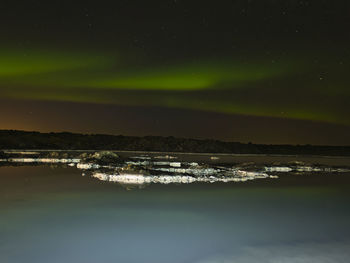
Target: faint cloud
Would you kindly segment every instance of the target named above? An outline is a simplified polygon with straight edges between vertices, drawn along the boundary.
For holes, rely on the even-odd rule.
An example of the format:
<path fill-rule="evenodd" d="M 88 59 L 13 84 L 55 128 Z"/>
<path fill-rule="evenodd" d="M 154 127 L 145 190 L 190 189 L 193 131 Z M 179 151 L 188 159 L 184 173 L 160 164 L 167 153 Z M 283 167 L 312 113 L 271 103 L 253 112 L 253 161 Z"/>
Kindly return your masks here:
<path fill-rule="evenodd" d="M 251 246 L 239 248 L 235 248 L 232 254 L 221 255 L 197 262 L 200 263 L 256 263 L 254 262 L 264 263 L 332 263 L 336 262 L 339 263 L 348 262 L 350 255 L 350 242 L 332 242 L 330 243 L 304 243 L 293 245 L 285 245 Z"/>

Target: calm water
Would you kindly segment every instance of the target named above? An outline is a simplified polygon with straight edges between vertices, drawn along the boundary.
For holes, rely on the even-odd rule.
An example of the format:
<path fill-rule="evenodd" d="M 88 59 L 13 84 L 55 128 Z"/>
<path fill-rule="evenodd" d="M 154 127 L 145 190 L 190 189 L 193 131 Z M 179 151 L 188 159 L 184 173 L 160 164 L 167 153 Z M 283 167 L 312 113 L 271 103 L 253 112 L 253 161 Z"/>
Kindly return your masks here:
<path fill-rule="evenodd" d="M 350 255 L 350 174 L 283 176 L 279 179 L 225 184 L 151 185 L 143 189 L 128 190 L 117 184 L 97 180 L 88 176 L 81 176 L 81 172 L 74 168 L 51 168 L 47 166 L 27 167 L 0 167 L 0 263 L 23 262 L 72 262 L 76 263 L 117 262 L 276 262 L 347 262 Z"/>

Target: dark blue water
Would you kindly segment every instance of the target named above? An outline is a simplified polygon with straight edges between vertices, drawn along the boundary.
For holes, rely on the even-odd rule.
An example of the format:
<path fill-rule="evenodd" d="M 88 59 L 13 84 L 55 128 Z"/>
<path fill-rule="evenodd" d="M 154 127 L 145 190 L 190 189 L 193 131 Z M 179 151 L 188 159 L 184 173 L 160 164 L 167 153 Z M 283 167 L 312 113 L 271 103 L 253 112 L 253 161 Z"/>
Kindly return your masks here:
<path fill-rule="evenodd" d="M 242 183 L 214 184 L 166 185 L 151 185 L 143 189 L 128 190 L 116 184 L 99 181 L 93 178 L 81 176 L 81 172 L 73 168 L 27 167 L 0 167 L 0 261 L 5 263 L 20 262 L 38 263 L 57 262 L 91 263 L 102 262 L 251 262 L 348 262 L 350 255 L 350 174 L 337 175 L 287 176 L 277 179 Z"/>

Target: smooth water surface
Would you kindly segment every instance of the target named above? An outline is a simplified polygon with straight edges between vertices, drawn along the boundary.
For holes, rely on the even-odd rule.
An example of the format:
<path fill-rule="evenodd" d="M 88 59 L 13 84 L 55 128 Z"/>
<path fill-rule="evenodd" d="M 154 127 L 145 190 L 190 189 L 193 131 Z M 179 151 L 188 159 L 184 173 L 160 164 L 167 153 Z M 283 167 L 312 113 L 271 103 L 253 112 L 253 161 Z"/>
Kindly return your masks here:
<path fill-rule="evenodd" d="M 81 174 L 76 168 L 51 168 L 47 166 L 23 166 L 21 167 L 0 167 L 0 262 L 6 263 L 19 262 L 53 262 L 95 263 L 100 262 L 236 262 L 347 262 L 350 255 L 350 174 L 283 176 L 277 180 L 267 179 L 241 183 L 197 183 L 185 185 L 150 185 L 146 188 L 129 190 L 115 183 L 105 182 Z"/>

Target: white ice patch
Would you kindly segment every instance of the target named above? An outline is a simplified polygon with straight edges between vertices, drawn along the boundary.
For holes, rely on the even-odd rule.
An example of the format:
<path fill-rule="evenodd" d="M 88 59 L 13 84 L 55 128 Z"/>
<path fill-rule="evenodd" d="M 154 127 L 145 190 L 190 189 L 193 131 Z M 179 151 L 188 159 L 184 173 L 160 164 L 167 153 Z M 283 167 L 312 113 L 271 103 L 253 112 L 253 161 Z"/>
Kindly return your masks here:
<path fill-rule="evenodd" d="M 211 168 L 169 168 L 161 167 L 159 168 L 153 168 L 152 170 L 164 172 L 175 173 L 187 174 L 191 174 L 196 176 L 200 176 L 200 175 L 204 176 L 208 176 L 217 174 L 222 171 L 221 169 Z"/>
<path fill-rule="evenodd" d="M 295 170 L 299 172 L 321 172 L 322 170 L 321 168 L 309 166 L 297 166 Z"/>
<path fill-rule="evenodd" d="M 78 163 L 77 166 L 78 169 L 87 170 L 92 169 L 96 169 L 100 168 L 100 165 L 92 163 Z"/>
<path fill-rule="evenodd" d="M 276 166 L 274 167 L 265 167 L 265 171 L 270 172 L 289 172 L 293 171 L 293 169 L 289 167 L 280 167 Z"/>
<path fill-rule="evenodd" d="M 166 166 L 177 167 L 181 167 L 181 162 L 154 162 L 151 164 L 159 166 Z"/>
<path fill-rule="evenodd" d="M 103 181 L 114 182 L 125 184 L 148 184 L 152 183 L 167 184 L 175 183 L 182 184 L 187 184 L 197 182 L 205 182 L 209 183 L 222 182 L 244 182 L 250 180 L 260 179 L 267 178 L 276 178 L 276 176 L 272 177 L 264 173 L 256 172 L 236 171 L 235 175 L 225 176 L 196 176 L 198 177 L 187 175 L 148 175 L 131 173 L 115 174 L 99 173 L 99 172 L 91 174 L 93 177 Z"/>

